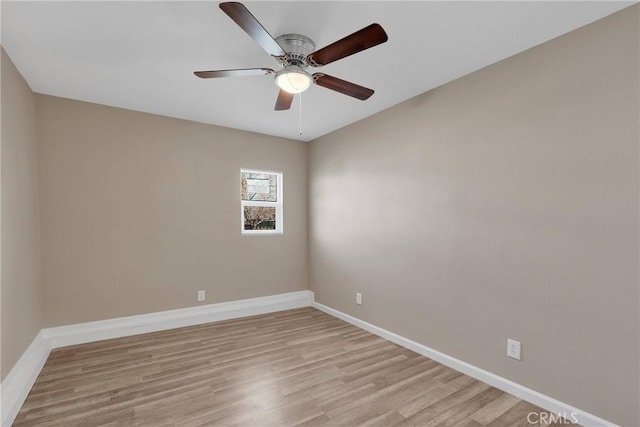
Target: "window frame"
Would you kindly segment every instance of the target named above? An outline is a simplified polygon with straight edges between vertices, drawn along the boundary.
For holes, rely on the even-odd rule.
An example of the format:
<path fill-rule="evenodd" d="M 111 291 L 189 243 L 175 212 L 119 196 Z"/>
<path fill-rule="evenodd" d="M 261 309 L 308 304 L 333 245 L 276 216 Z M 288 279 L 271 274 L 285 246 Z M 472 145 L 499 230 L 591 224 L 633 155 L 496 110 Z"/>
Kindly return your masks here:
<path fill-rule="evenodd" d="M 260 235 L 283 235 L 283 173 L 279 171 L 263 170 L 259 169 L 241 168 L 240 173 L 239 187 L 240 203 L 241 235 L 253 236 Z M 242 179 L 244 173 L 251 173 L 270 174 L 276 176 L 276 184 L 277 188 L 276 195 L 277 202 L 244 200 L 242 198 Z M 275 230 L 245 230 L 244 225 L 245 221 L 244 214 L 244 208 L 247 206 L 270 207 L 275 207 L 276 211 L 276 226 Z"/>

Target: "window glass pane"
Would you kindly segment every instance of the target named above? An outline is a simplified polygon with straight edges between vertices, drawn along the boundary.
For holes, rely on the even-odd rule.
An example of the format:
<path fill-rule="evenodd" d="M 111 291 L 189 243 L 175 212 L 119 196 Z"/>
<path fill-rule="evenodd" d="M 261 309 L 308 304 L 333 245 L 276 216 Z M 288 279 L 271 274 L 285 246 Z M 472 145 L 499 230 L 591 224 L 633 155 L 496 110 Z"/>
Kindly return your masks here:
<path fill-rule="evenodd" d="M 276 230 L 276 207 L 249 206 L 244 206 L 244 230 Z"/>
<path fill-rule="evenodd" d="M 252 172 L 242 171 L 242 200 L 257 201 L 262 201 L 277 202 L 277 174 Z"/>

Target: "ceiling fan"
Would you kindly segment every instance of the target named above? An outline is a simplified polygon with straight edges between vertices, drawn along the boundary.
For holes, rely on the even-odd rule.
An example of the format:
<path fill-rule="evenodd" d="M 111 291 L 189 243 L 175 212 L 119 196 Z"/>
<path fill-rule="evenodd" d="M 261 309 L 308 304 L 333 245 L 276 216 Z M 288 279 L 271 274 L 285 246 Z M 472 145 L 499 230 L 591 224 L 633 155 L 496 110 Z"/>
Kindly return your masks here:
<path fill-rule="evenodd" d="M 305 91 L 312 82 L 318 85 L 364 101 L 374 94 L 374 90 L 322 73 L 309 74 L 306 70 L 309 66 L 320 67 L 385 42 L 389 39 L 383 28 L 378 24 L 372 24 L 321 49 L 315 51 L 315 44 L 310 38 L 299 34 L 286 34 L 273 38 L 243 4 L 236 2 L 223 2 L 218 6 L 267 52 L 283 66 L 278 72 L 270 68 L 259 68 L 201 71 L 193 72 L 197 77 L 204 78 L 262 76 L 275 74 L 275 83 L 280 88 L 274 110 L 289 110 L 295 94 Z"/>

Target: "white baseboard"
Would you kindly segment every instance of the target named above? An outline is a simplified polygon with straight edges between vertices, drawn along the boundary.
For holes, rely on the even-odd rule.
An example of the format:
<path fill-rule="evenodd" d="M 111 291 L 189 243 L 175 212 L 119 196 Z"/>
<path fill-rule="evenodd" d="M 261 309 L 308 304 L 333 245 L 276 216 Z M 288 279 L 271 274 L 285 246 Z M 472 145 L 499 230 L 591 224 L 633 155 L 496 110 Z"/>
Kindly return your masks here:
<path fill-rule="evenodd" d="M 44 336 L 50 340 L 52 349 L 60 347 L 134 335 L 208 323 L 213 322 L 310 306 L 313 301 L 313 292 L 307 290 L 282 294 L 199 306 L 125 317 L 43 329 Z"/>
<path fill-rule="evenodd" d="M 570 421 L 573 414 L 578 423 L 584 426 L 616 426 L 615 424 L 589 413 L 504 378 L 416 342 L 384 329 L 329 307 L 313 301 L 313 307 L 356 326 L 438 362 L 442 364 L 472 377 L 554 413 L 563 415 Z"/>
<path fill-rule="evenodd" d="M 4 427 L 10 427 L 28 395 L 36 379 L 45 363 L 51 349 L 49 341 L 45 338 L 42 329 L 30 344 L 5 378 L 1 384 L 1 425 Z"/>
<path fill-rule="evenodd" d="M 1 395 L 1 427 L 11 426 L 45 363 L 51 349 L 60 347 L 134 335 L 237 318 L 311 306 L 314 299 L 313 292 L 307 290 L 275 295 L 152 313 L 78 324 L 42 329 L 0 385 Z"/>

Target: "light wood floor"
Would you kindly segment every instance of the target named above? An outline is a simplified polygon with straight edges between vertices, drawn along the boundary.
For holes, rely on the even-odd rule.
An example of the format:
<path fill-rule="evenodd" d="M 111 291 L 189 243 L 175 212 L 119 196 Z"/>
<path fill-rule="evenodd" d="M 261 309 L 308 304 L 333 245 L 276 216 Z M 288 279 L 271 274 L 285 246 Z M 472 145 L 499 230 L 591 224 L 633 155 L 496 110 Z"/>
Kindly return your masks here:
<path fill-rule="evenodd" d="M 380 425 L 418 426 L 439 425 L 484 426 L 527 426 L 527 413 L 542 411 L 528 403 L 312 308 L 289 311 L 56 349 L 52 352 L 13 426 L 174 426 L 179 427 L 231 425 L 264 426 L 322 425 L 331 426 Z"/>

